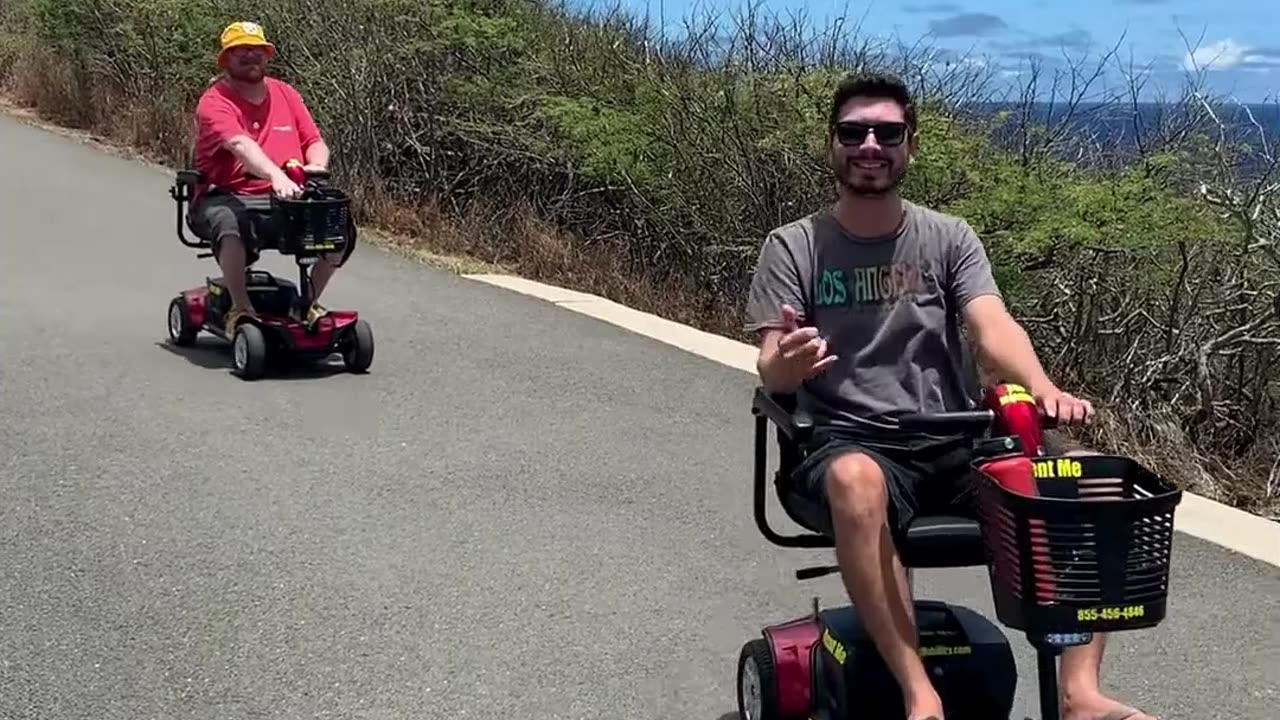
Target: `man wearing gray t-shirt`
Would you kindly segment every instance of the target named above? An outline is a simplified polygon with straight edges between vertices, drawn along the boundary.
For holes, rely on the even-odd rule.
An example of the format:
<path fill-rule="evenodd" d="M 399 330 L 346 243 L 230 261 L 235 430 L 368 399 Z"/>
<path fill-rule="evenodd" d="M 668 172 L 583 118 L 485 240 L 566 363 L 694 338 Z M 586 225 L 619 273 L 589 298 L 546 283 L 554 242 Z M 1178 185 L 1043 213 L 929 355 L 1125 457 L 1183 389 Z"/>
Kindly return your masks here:
<path fill-rule="evenodd" d="M 917 121 L 909 93 L 899 81 L 882 75 L 846 79 L 835 91 L 829 120 L 828 159 L 839 192 L 835 205 L 773 230 L 762 245 L 747 304 L 748 328 L 759 335 L 758 369 L 763 383 L 771 392 L 795 393 L 798 405 L 815 419 L 813 440 L 792 484 L 813 511 L 805 522 L 834 538 L 837 561 L 849 593 L 882 656 L 901 686 L 908 720 L 944 720 L 941 704 L 916 649 L 916 634 L 905 573 L 892 547 L 916 512 L 968 512 L 968 446 L 962 439 L 915 436 L 894 429 L 893 419 L 906 413 L 970 409 L 976 387 L 959 327 L 963 323 L 977 356 L 1001 378 L 1026 387 L 1046 414 L 1064 424 L 1085 423 L 1093 412 L 1089 403 L 1060 391 L 1043 371 L 1026 333 L 1006 310 L 981 241 L 965 221 L 903 200 L 896 191 L 917 147 Z M 1099 633 L 1090 645 L 1065 650 L 1060 670 L 1064 720 L 1155 720 L 1102 694 L 1098 676 L 1104 638 Z M 891 564 L 896 569 L 889 581 L 881 569 Z"/>

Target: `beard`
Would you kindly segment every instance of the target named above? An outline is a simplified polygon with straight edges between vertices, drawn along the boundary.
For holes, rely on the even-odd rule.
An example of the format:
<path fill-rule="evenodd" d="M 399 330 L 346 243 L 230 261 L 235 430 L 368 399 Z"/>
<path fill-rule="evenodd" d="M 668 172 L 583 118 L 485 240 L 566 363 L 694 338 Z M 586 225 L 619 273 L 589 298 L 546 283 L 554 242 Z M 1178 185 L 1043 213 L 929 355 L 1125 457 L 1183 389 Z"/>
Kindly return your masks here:
<path fill-rule="evenodd" d="M 248 65 L 246 66 L 232 66 L 228 68 L 228 74 L 231 79 L 243 83 L 251 84 L 263 81 L 265 73 L 262 67 L 255 65 Z"/>
<path fill-rule="evenodd" d="M 851 195 L 863 197 L 876 197 L 888 194 L 896 190 L 907 172 L 905 164 L 896 164 L 894 159 L 887 157 L 855 157 L 847 157 L 842 164 L 839 160 L 834 160 L 830 168 L 838 184 Z M 857 161 L 876 160 L 884 162 L 885 166 L 868 168 L 860 167 Z"/>

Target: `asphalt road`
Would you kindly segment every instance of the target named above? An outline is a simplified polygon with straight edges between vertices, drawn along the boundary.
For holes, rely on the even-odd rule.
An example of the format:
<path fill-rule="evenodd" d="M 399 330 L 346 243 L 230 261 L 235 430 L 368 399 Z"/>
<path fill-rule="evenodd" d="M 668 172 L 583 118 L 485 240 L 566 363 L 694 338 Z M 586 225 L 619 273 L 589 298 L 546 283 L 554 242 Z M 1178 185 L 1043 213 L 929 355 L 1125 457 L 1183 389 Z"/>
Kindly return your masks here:
<path fill-rule="evenodd" d="M 824 554 L 774 549 L 757 534 L 750 513 L 751 376 L 536 300 L 439 272 L 365 245 L 333 283 L 328 304 L 358 308 L 374 326 L 378 351 L 371 374 L 318 373 L 246 383 L 228 374 L 226 348 L 212 338 L 185 355 L 164 346 L 168 299 L 215 270 L 174 238 L 169 176 L 0 116 L 0 637 L 0 717 L 13 720 L 186 718 L 719 719 L 734 711 L 734 668 L 739 647 L 764 624 L 803 614 L 814 592 L 830 603 L 842 598 L 835 577 L 798 585 L 789 573 Z M 1171 615 L 1158 629 L 1114 638 L 1104 675 L 1108 687 L 1166 719 L 1271 719 L 1280 703 L 1280 570 L 1179 534 Z M 986 587 L 977 570 L 920 574 L 921 591 L 991 612 Z M 1019 711 L 1034 715 L 1034 674 L 1021 683 Z M 1023 671 L 1035 672 L 1024 642 L 1013 636 Z M 272 254 L 266 267 L 290 273 L 292 265 Z"/>

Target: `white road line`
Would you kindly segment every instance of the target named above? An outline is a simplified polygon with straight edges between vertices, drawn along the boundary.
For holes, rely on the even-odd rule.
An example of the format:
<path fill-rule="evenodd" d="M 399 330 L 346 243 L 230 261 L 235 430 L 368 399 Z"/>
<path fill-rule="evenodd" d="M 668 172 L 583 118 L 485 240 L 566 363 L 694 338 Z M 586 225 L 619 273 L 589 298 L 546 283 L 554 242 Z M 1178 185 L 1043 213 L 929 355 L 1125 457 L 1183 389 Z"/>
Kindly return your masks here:
<path fill-rule="evenodd" d="M 464 277 L 550 302 L 564 308 L 590 316 L 745 372 L 755 375 L 756 350 L 752 346 L 642 312 L 597 296 L 508 275 L 470 274 Z M 1280 524 L 1185 491 L 1176 515 L 1176 530 L 1216 544 L 1280 568 Z"/>

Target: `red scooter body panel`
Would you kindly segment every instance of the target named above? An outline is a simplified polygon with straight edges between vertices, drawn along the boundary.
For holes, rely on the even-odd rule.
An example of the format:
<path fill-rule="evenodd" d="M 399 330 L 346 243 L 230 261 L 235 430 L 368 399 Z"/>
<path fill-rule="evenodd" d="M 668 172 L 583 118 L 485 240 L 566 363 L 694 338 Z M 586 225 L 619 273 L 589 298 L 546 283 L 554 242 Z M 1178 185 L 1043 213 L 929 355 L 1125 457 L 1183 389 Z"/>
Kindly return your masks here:
<path fill-rule="evenodd" d="M 819 635 L 817 618 L 812 615 L 768 627 L 764 631 L 764 635 L 771 648 L 774 662 L 776 683 L 776 695 L 780 716 L 787 718 L 807 718 L 812 707 L 810 682 L 811 660 L 811 650 L 818 641 Z"/>
<path fill-rule="evenodd" d="M 291 337 L 294 349 L 301 352 L 309 352 L 324 351 L 332 347 L 337 332 L 350 325 L 358 320 L 358 314 L 354 311 L 330 311 L 317 322 L 315 332 L 311 334 L 303 324 L 291 318 L 283 319 L 272 317 L 262 317 L 263 324 L 275 326 L 287 330 Z"/>
<path fill-rule="evenodd" d="M 1023 387 L 1013 384 L 1001 384 L 989 389 L 984 402 L 996 415 L 996 435 L 1017 435 L 1023 447 L 1023 455 L 996 459 L 983 464 L 980 470 L 1001 486 L 1015 493 L 1026 496 L 1037 496 L 1039 492 L 1032 458 L 1043 456 L 1044 451 L 1043 432 L 1041 428 L 1041 413 L 1032 396 Z M 1030 552 L 1037 579 L 1035 590 L 1038 601 L 1048 602 L 1053 599 L 1056 586 L 1053 579 L 1044 526 L 1041 521 L 1030 521 L 1031 545 Z M 1012 566 L 1017 556 L 1016 552 L 1002 552 L 1001 538 L 1006 538 L 1013 530 L 1004 527 L 1005 517 L 987 518 L 988 527 L 984 527 L 984 533 L 996 550 L 993 561 L 999 574 L 1012 578 L 1018 577 L 1018 568 Z"/>
<path fill-rule="evenodd" d="M 189 321 L 193 327 L 198 328 L 204 326 L 206 312 L 208 289 L 202 286 L 182 292 L 182 295 Z"/>

